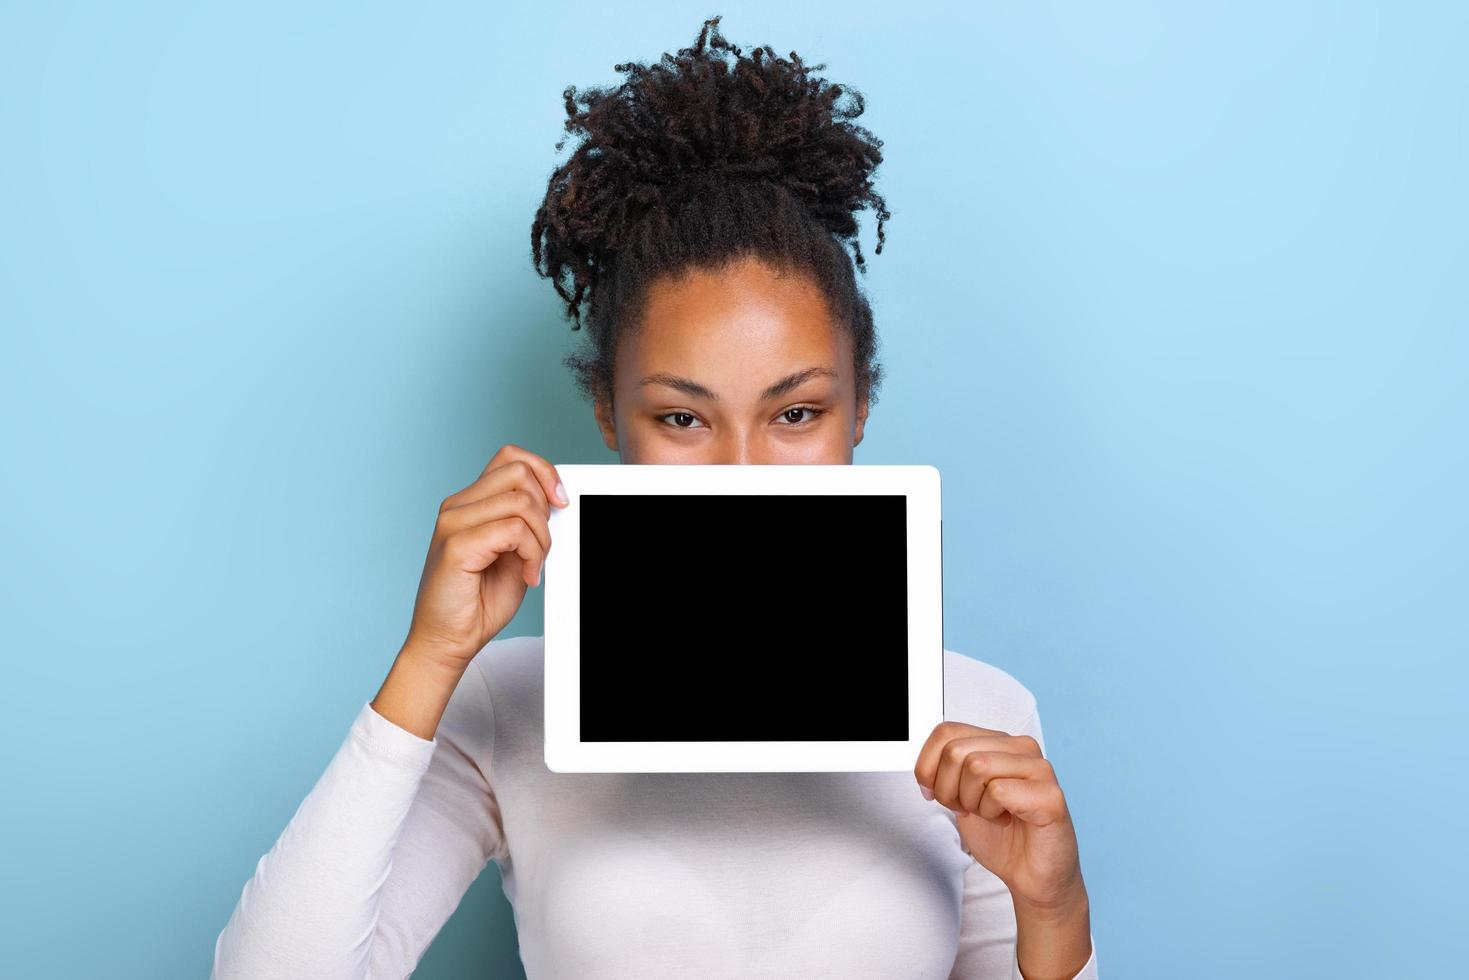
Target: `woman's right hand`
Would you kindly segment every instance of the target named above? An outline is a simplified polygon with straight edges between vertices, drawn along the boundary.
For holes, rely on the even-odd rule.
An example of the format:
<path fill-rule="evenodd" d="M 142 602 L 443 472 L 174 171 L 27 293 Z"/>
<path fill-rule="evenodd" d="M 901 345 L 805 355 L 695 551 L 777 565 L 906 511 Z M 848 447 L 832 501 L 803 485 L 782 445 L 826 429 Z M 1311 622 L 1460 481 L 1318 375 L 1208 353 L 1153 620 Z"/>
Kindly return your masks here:
<path fill-rule="evenodd" d="M 442 501 L 431 541 L 405 645 L 445 666 L 462 670 L 517 612 L 529 587 L 538 584 L 551 543 L 548 522 L 551 505 L 564 507 L 569 501 L 556 496 L 561 481 L 555 467 L 543 457 L 508 443 L 495 454 L 475 482 Z"/>

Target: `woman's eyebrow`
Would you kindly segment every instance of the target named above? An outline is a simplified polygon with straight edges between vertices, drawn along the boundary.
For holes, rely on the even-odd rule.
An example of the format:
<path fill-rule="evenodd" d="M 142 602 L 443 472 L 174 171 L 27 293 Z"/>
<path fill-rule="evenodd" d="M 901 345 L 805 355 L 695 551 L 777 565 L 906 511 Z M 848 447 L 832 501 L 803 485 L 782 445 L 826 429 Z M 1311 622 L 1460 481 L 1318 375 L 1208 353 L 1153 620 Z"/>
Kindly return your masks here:
<path fill-rule="evenodd" d="M 703 385 L 691 379 L 662 372 L 645 377 L 638 383 L 640 387 L 651 384 L 664 385 L 684 392 L 692 396 L 712 401 L 719 401 L 718 395 Z M 811 367 L 801 371 L 795 372 L 767 387 L 760 395 L 760 401 L 768 400 L 784 395 L 811 377 L 820 376 L 837 377 L 836 371 L 821 367 Z"/>

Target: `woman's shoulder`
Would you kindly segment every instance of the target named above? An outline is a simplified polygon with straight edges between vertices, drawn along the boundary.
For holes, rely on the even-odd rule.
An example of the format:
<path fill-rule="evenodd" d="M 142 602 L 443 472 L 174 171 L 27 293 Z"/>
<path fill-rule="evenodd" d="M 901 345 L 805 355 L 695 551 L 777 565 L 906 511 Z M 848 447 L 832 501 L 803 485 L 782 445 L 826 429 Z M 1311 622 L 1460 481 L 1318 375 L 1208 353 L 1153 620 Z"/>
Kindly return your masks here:
<path fill-rule="evenodd" d="M 497 637 L 488 642 L 471 662 L 471 670 L 478 672 L 483 679 L 486 687 L 497 693 L 502 691 L 532 694 L 542 687 L 544 675 L 544 635 L 530 636 Z"/>
<path fill-rule="evenodd" d="M 944 653 L 944 719 L 1012 733 L 1020 729 L 1036 708 L 1036 699 L 1031 691 L 1010 673 L 992 664 L 946 649 Z"/>

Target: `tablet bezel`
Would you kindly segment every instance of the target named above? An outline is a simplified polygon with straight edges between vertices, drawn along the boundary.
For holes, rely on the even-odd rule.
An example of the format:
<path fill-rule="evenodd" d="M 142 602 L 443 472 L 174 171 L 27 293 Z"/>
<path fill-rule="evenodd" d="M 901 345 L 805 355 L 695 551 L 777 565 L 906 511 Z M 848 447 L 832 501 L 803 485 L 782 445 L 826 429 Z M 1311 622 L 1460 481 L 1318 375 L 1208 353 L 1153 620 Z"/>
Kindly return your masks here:
<path fill-rule="evenodd" d="M 544 752 L 546 765 L 552 772 L 720 772 L 911 771 L 928 736 L 943 719 L 943 660 L 940 472 L 932 465 L 778 464 L 746 465 L 700 464 L 557 464 L 571 504 L 552 508 L 548 521 L 553 543 L 544 563 Z M 906 498 L 907 535 L 909 736 L 903 741 L 580 742 L 580 635 L 580 495 L 585 494 L 903 494 Z"/>

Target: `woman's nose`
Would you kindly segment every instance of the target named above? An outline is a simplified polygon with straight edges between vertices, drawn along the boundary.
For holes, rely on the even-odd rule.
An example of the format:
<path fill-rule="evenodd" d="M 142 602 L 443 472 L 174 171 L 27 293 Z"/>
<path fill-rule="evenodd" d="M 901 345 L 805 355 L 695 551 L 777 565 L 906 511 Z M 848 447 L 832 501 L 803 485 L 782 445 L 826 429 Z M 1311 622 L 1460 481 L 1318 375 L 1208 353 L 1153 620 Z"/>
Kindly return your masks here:
<path fill-rule="evenodd" d="M 747 450 L 741 448 L 740 450 L 728 452 L 720 453 L 717 458 L 711 461 L 716 464 L 729 465 L 745 465 L 756 462 L 751 456 Z"/>
<path fill-rule="evenodd" d="M 715 448 L 714 458 L 709 461 L 716 464 L 733 465 L 744 465 L 762 462 L 758 447 L 753 447 L 749 438 L 740 434 L 720 441 Z"/>

